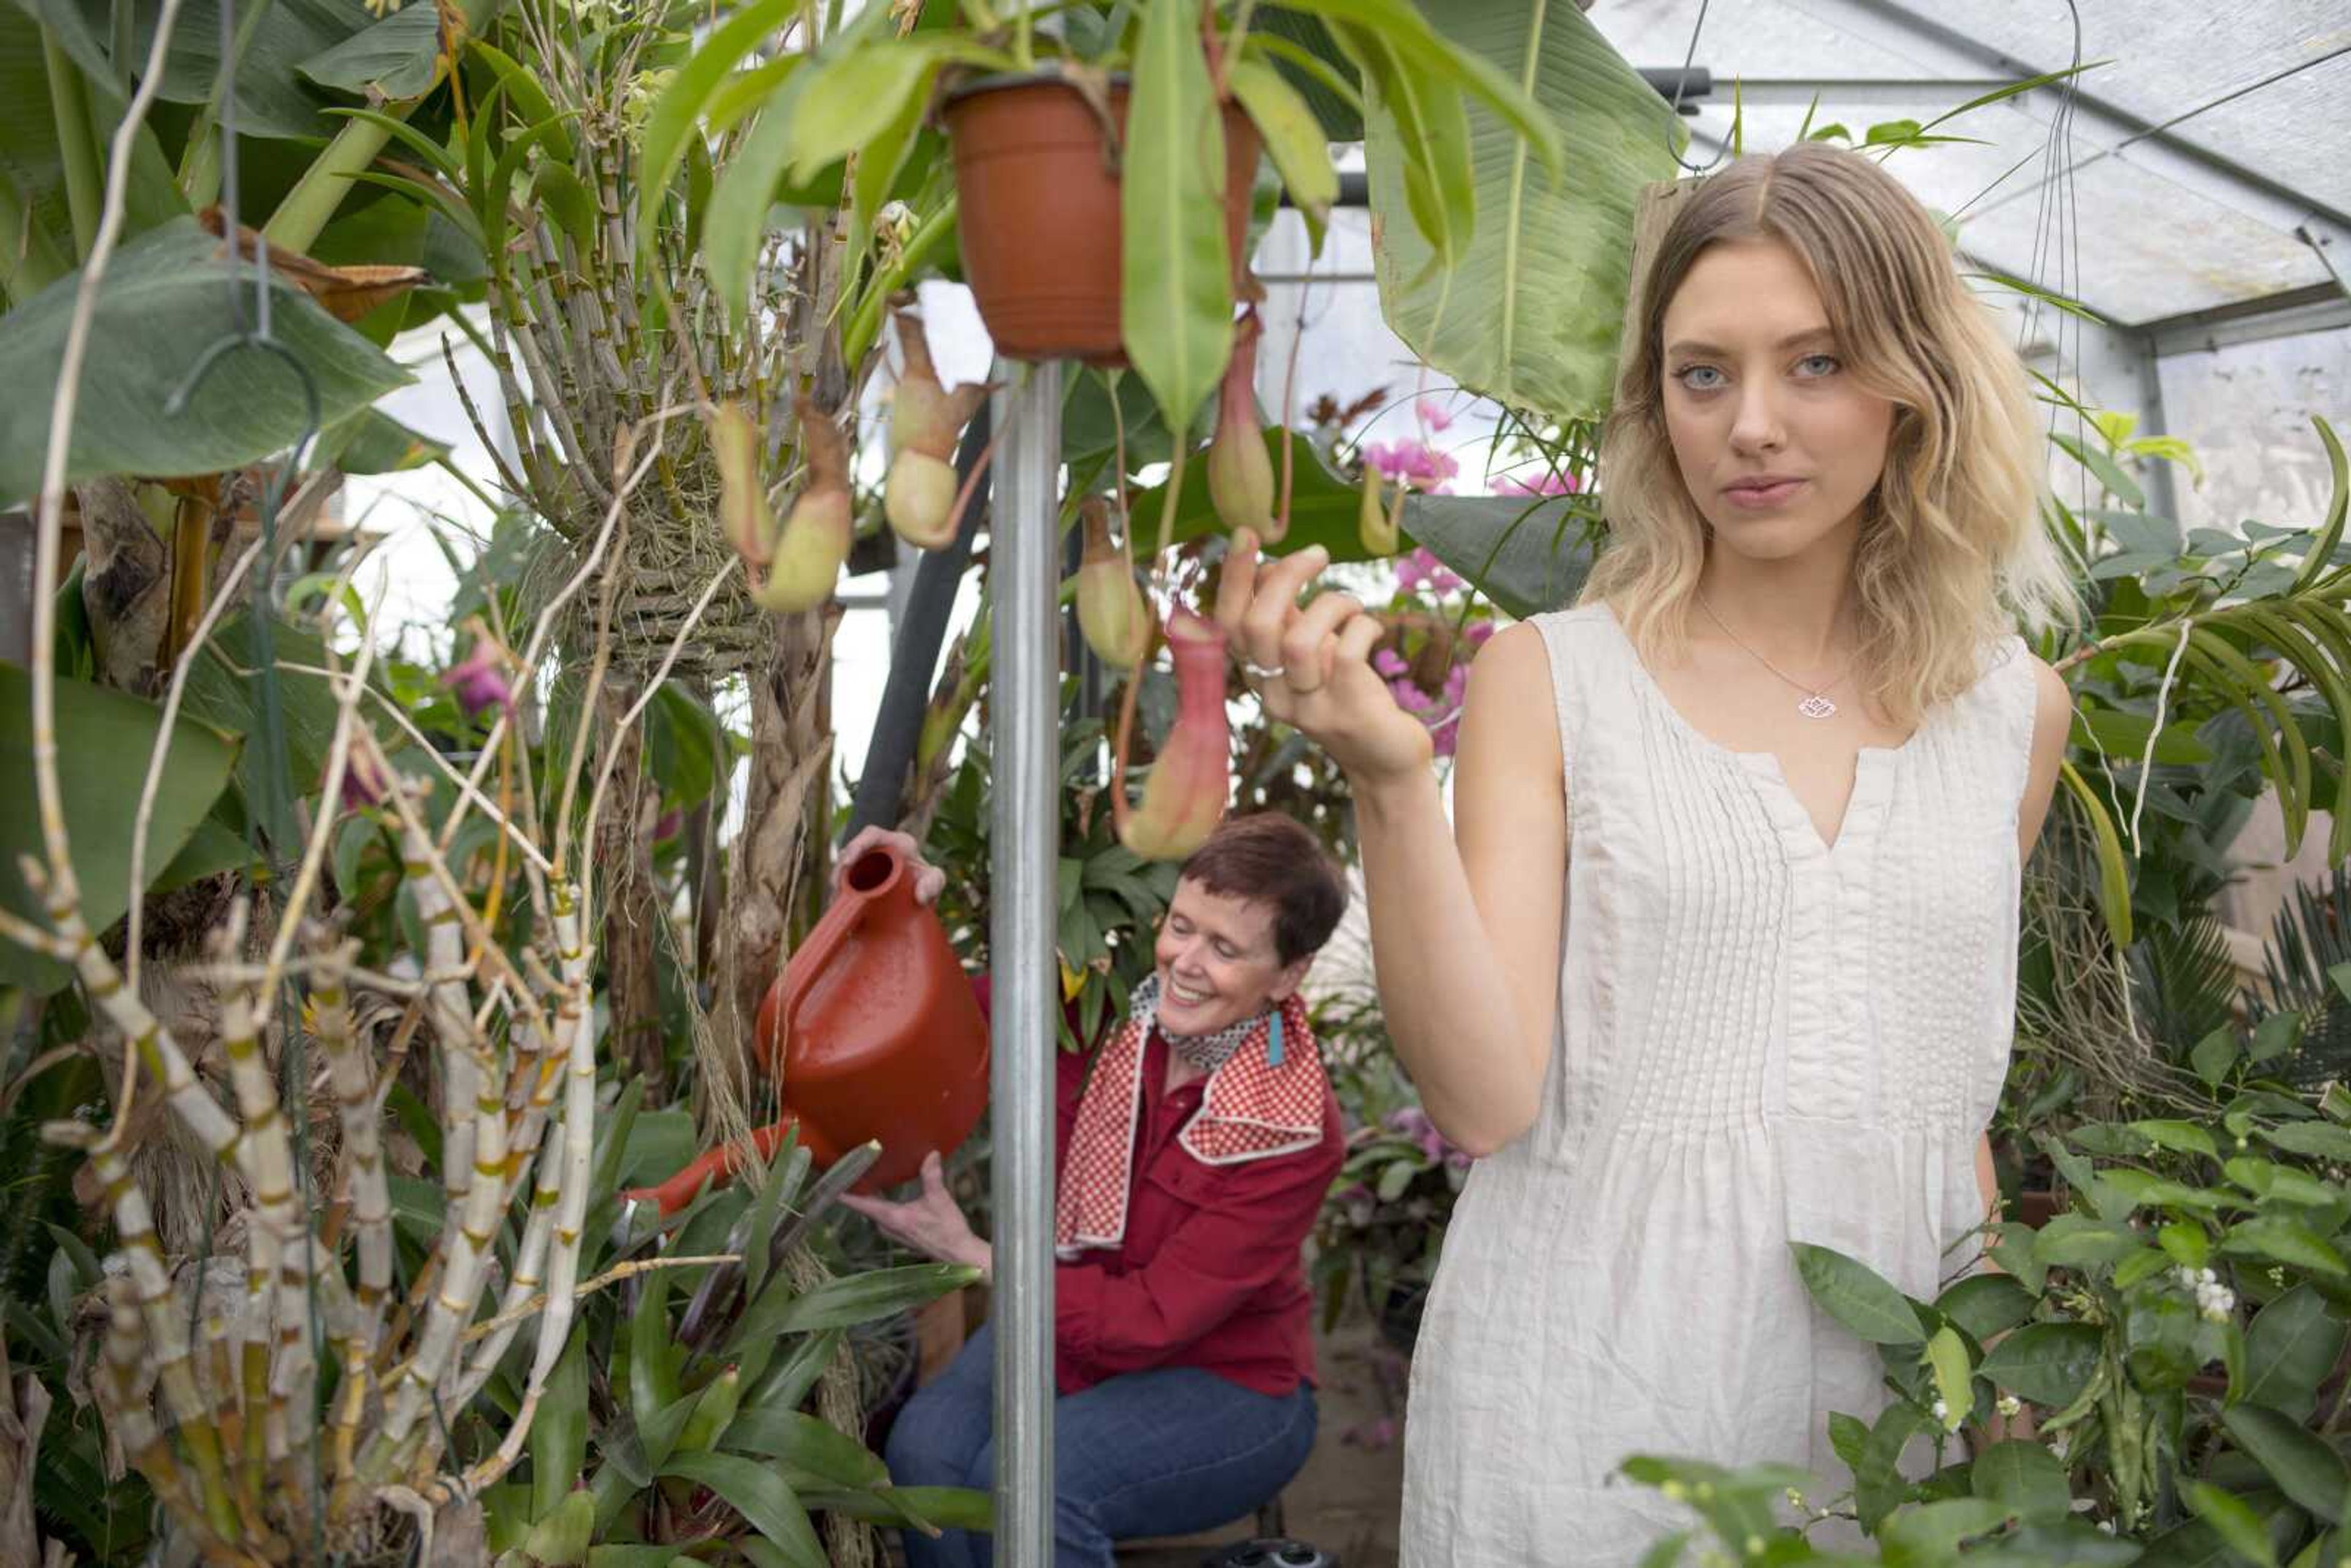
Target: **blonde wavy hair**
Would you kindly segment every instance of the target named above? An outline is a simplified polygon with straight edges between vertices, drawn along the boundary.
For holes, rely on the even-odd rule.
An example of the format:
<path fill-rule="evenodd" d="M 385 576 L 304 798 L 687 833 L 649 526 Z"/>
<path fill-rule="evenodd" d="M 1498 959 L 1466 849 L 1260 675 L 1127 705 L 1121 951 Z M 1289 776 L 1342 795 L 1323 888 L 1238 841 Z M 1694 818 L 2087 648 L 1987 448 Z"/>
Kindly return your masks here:
<path fill-rule="evenodd" d="M 2026 374 L 1987 308 L 1960 283 L 1945 235 L 1917 199 L 1866 156 L 1810 141 L 1771 155 L 1741 158 L 1685 195 L 1641 274 L 1599 459 L 1609 537 L 1581 597 L 1608 602 L 1646 660 L 1677 652 L 1687 634 L 1709 530 L 1684 483 L 1668 436 L 1662 395 L 1662 322 L 1667 306 L 1702 252 L 1719 241 L 1771 237 L 1787 245 L 1810 270 L 1848 373 L 1896 407 L 1886 465 L 1867 502 L 1854 568 L 1861 686 L 1889 721 L 1907 726 L 1978 679 L 1986 643 L 2020 623 L 2034 629 L 2064 615 L 2073 591 L 2039 515 L 2047 459 Z"/>

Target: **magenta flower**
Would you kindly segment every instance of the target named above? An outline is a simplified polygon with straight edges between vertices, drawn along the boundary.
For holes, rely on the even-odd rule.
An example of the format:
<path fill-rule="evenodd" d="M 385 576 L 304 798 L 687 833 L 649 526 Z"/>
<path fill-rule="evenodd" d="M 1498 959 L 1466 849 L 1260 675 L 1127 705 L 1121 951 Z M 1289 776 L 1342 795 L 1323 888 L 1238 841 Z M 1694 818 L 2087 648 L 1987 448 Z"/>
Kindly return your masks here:
<path fill-rule="evenodd" d="M 471 717 L 496 705 L 511 714 L 514 704 L 512 690 L 499 664 L 496 646 L 486 638 L 476 642 L 473 653 L 465 663 L 444 673 L 442 684 L 450 687 L 460 705 Z"/>
<path fill-rule="evenodd" d="M 665 841 L 677 835 L 683 830 L 684 816 L 682 810 L 673 809 L 661 816 L 654 824 L 652 835 L 653 841 L 658 842 Z"/>
<path fill-rule="evenodd" d="M 1385 677 L 1404 675 L 1409 669 L 1409 664 L 1395 650 L 1385 647 L 1374 649 L 1371 662 L 1375 672 Z"/>
<path fill-rule="evenodd" d="M 369 752 L 355 746 L 347 755 L 345 770 L 339 791 L 341 809 L 346 810 L 363 810 L 378 805 L 384 800 L 388 788 L 386 780 Z"/>
<path fill-rule="evenodd" d="M 1495 494 L 1531 497 L 1573 494 L 1580 490 L 1580 483 L 1573 474 L 1554 473 L 1547 469 L 1531 481 L 1512 476 L 1504 476 L 1492 481 Z"/>
<path fill-rule="evenodd" d="M 1390 1113 L 1385 1122 L 1388 1128 L 1415 1141 L 1426 1157 L 1432 1160 L 1441 1159 L 1451 1146 L 1434 1124 L 1422 1108 L 1416 1105 L 1408 1105 Z"/>
<path fill-rule="evenodd" d="M 1395 559 L 1394 567 L 1399 591 L 1407 592 L 1421 589 L 1433 595 L 1441 595 L 1465 587 L 1464 580 L 1437 559 L 1424 545 Z"/>
<path fill-rule="evenodd" d="M 1391 444 L 1373 443 L 1363 448 L 1363 457 L 1388 481 L 1418 490 L 1445 494 L 1458 473 L 1458 462 L 1449 455 L 1435 450 L 1423 442 L 1414 438 Z"/>
<path fill-rule="evenodd" d="M 1422 425 L 1434 432 L 1444 432 L 1453 422 L 1453 417 L 1434 398 L 1423 397 L 1416 401 L 1416 413 Z"/>

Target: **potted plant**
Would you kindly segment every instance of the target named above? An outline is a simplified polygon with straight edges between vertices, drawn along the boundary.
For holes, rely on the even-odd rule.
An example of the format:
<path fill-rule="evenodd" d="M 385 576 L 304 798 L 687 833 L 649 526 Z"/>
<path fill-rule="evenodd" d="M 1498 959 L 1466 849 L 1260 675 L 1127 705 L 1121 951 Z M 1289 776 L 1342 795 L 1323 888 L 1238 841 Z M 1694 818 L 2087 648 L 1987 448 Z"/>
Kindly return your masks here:
<path fill-rule="evenodd" d="M 965 271 L 998 346 L 1014 354 L 1131 362 L 1155 396 L 1168 429 L 1184 429 L 1218 380 L 1234 346 L 1234 300 L 1249 293 L 1241 257 L 1260 142 L 1293 202 L 1318 231 L 1339 188 L 1325 129 L 1297 80 L 1361 108 L 1348 68 L 1374 92 L 1426 118 L 1404 155 L 1412 218 L 1439 267 L 1457 256 L 1475 214 L 1467 145 L 1467 95 L 1493 109 L 1558 177 L 1564 154 L 1558 127 L 1522 89 L 1480 54 L 1452 43 L 1409 5 L 1372 7 L 1312 0 L 1285 9 L 1322 22 L 1322 53 L 1252 19 L 1253 5 L 1225 0 L 1153 0 L 1142 5 L 1077 5 L 1058 9 L 1048 31 L 1027 10 L 965 0 L 960 5 L 871 9 L 817 49 L 728 77 L 770 32 L 781 7 L 748 7 L 716 31 L 669 95 L 662 114 L 672 120 L 760 118 L 728 173 L 737 192 L 765 201 L 787 182 L 809 182 L 854 156 L 852 239 L 918 163 L 926 124 L 941 120 L 952 143 L 956 205 L 901 239 L 897 262 L 935 257 L 950 230 L 959 231 Z M 714 193 L 712 214 L 743 205 L 724 189 Z"/>

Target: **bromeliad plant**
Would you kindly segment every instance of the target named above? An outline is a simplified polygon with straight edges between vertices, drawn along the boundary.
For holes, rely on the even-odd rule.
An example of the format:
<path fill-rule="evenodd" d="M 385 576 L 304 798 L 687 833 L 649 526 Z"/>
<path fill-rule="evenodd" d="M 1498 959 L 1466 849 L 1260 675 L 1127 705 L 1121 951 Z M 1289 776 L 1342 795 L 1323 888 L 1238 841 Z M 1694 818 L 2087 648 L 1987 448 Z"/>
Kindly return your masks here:
<path fill-rule="evenodd" d="M 555 1373 L 530 1445 L 528 1477 L 484 1492 L 487 1542 L 500 1568 L 685 1561 L 804 1568 L 879 1559 L 865 1527 L 988 1529 L 992 1509 L 986 1495 L 956 1489 L 897 1489 L 862 1438 L 862 1415 L 847 1340 L 858 1326 L 896 1315 L 969 1281 L 975 1271 L 937 1264 L 855 1271 L 844 1269 L 830 1238 L 834 1201 L 866 1171 L 878 1151 L 868 1145 L 818 1176 L 807 1151 L 788 1136 L 756 1192 L 737 1188 L 707 1195 L 679 1218 L 641 1272 L 591 1303 Z M 615 1214 L 608 1198 L 593 1218 L 613 1222 L 615 1256 L 645 1251 L 631 1213 Z M 617 1108 L 608 1148 L 625 1146 L 634 1094 Z"/>

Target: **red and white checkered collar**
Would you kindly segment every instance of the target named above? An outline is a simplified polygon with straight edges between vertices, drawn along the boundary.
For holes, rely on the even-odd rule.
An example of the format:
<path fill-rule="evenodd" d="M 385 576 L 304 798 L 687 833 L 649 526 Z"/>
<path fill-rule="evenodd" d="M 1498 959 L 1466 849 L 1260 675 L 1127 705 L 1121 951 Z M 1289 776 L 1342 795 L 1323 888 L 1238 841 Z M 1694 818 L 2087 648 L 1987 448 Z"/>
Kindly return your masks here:
<path fill-rule="evenodd" d="M 1322 1139 L 1326 1081 L 1302 999 L 1294 994 L 1255 1021 L 1248 1038 L 1206 1081 L 1200 1107 L 1177 1136 L 1187 1155 L 1207 1166 L 1224 1166 L 1278 1156 L 1315 1146 Z M 1150 1023 L 1133 1013 L 1102 1049 L 1078 1111 L 1056 1206 L 1056 1251 L 1066 1260 L 1089 1248 L 1115 1249 L 1123 1243 Z M 1278 1055 L 1272 1044 L 1278 1019 L 1280 1041 Z"/>

